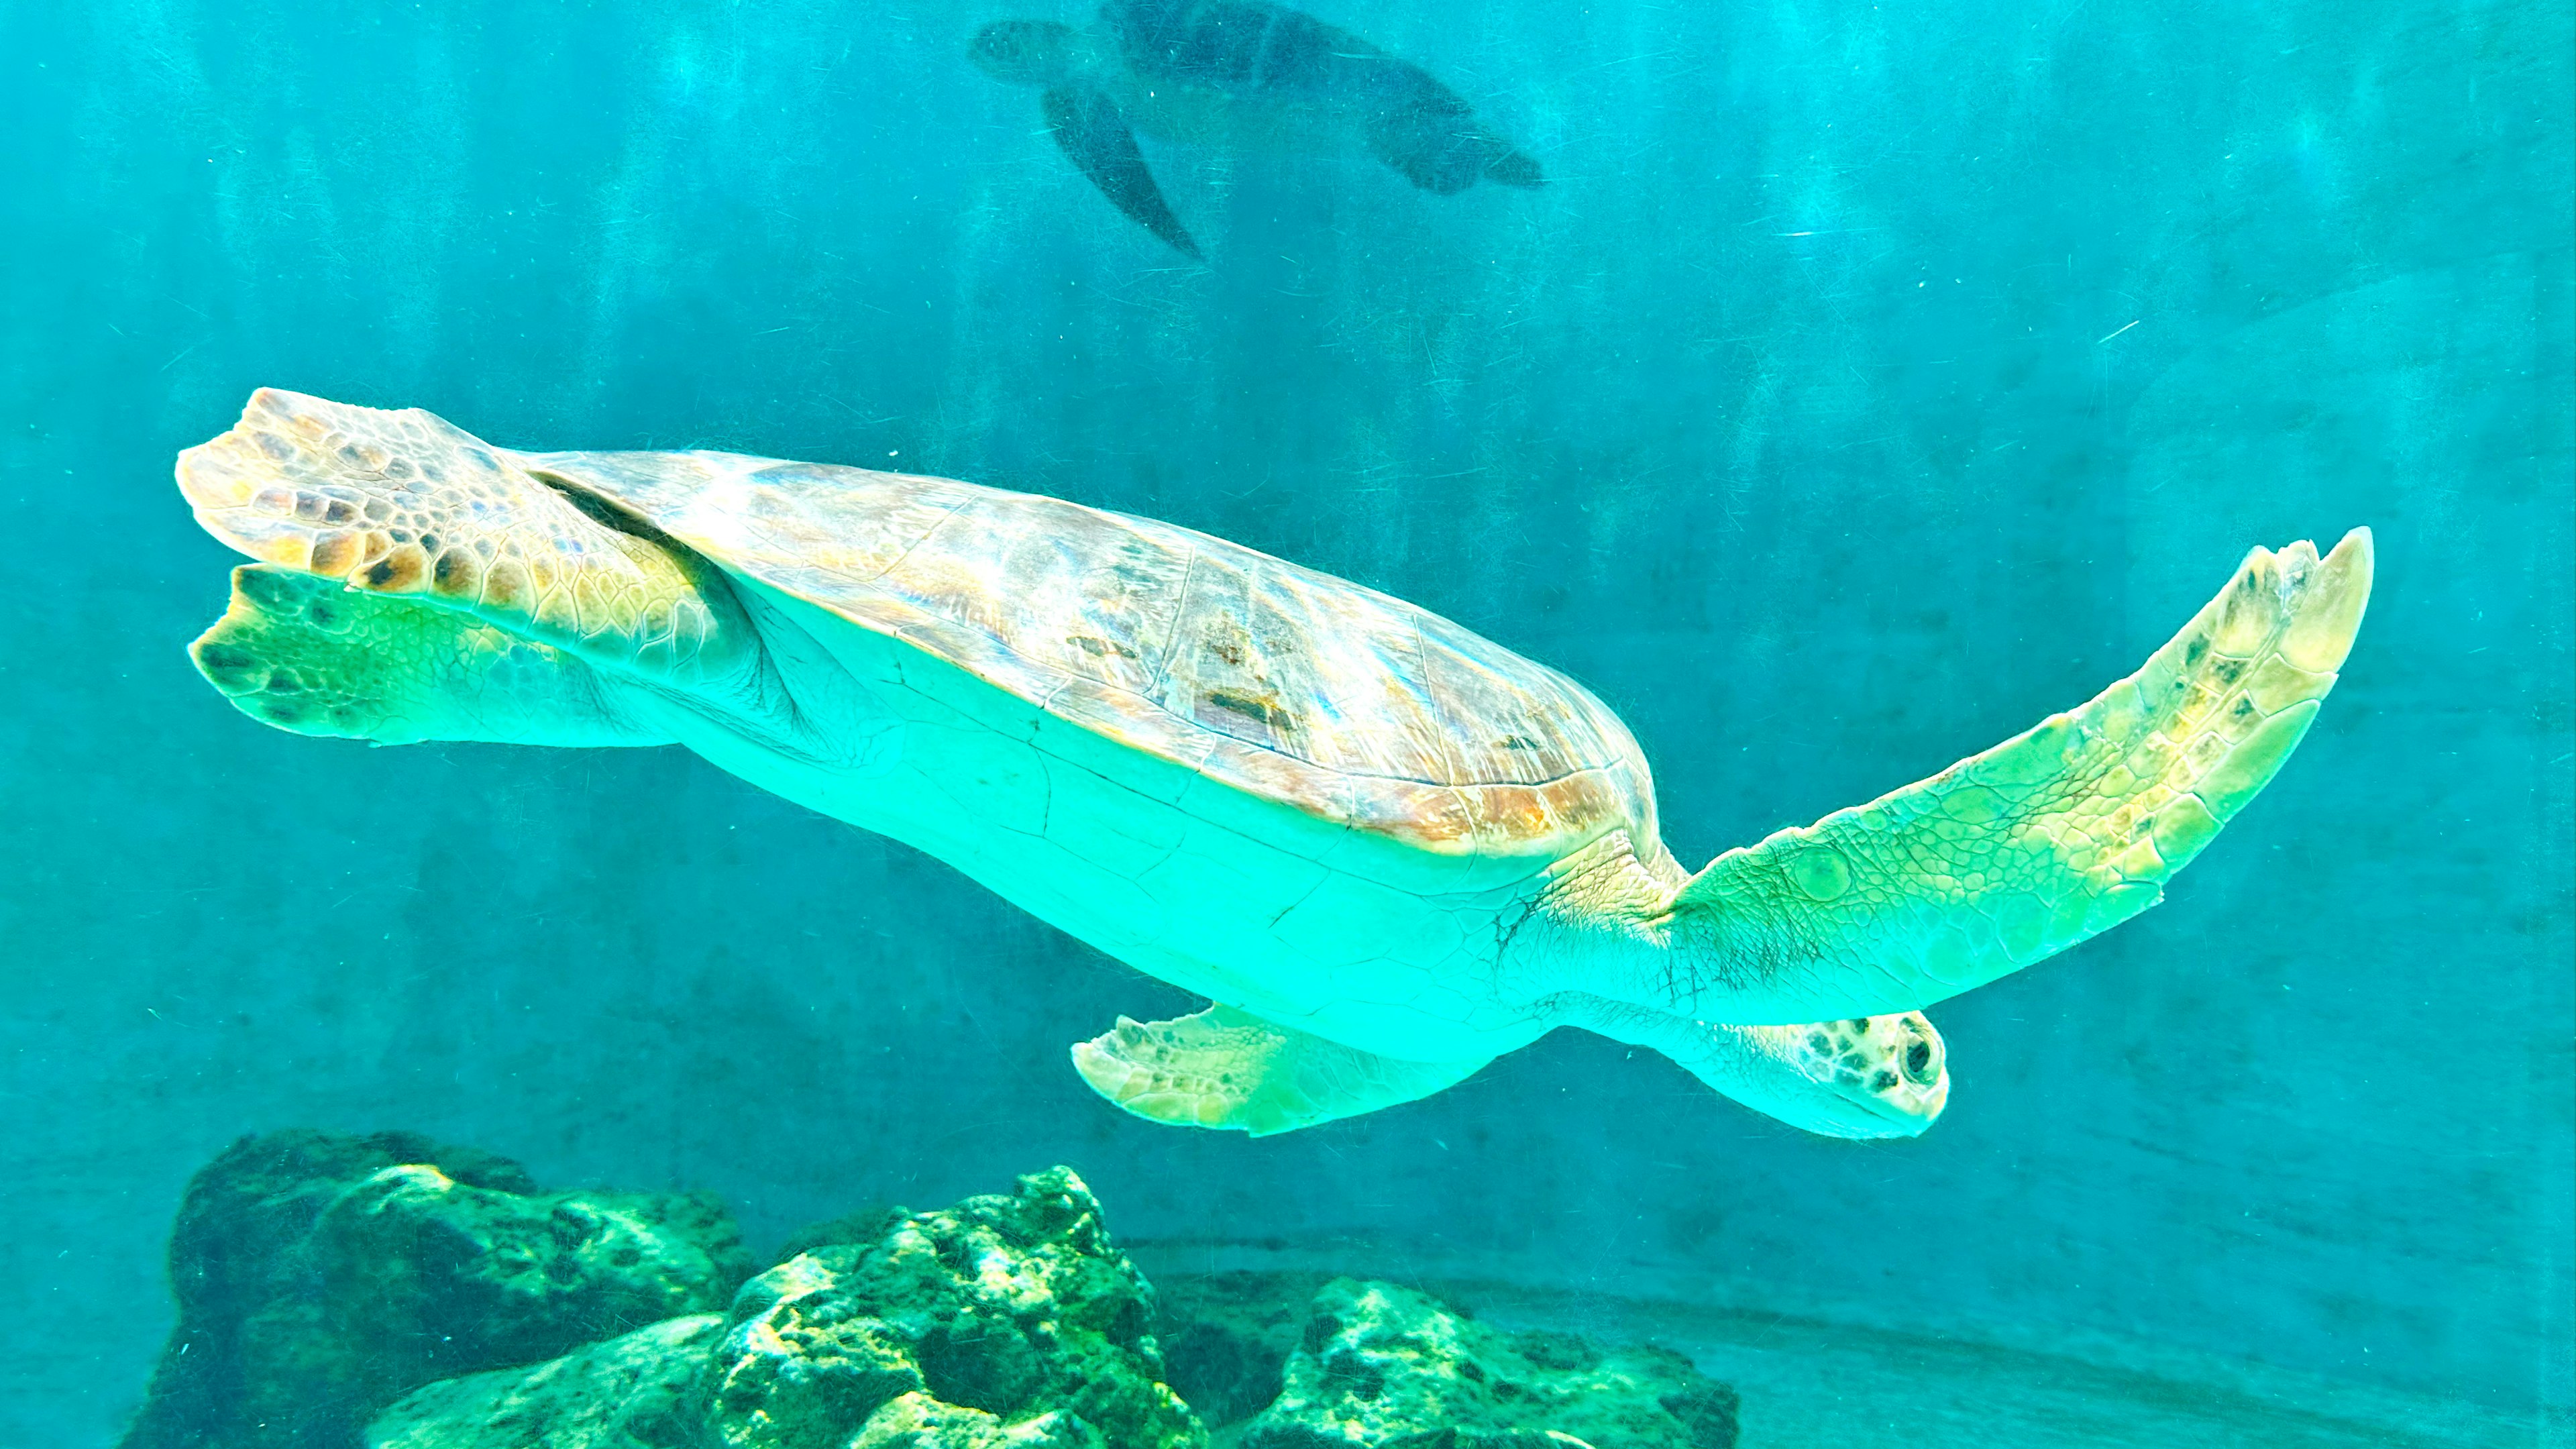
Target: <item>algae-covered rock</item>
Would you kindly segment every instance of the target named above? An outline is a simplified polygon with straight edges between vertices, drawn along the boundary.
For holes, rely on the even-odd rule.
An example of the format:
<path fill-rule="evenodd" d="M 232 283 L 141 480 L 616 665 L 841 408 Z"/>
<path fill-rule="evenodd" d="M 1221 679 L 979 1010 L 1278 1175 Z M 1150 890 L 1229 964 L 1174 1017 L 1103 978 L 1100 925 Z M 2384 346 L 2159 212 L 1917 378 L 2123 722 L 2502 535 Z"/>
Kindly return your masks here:
<path fill-rule="evenodd" d="M 1049 1449 L 1194 1449 L 1205 1441 L 1198 1421 L 1161 1378 L 1149 1286 L 1109 1240 L 1096 1202 L 1073 1172 L 1058 1168 L 1020 1178 L 1016 1194 L 968 1198 L 949 1210 L 900 1216 L 873 1242 L 818 1246 L 744 1284 L 710 1373 L 709 1427 L 724 1449 L 842 1449 L 846 1446 L 1044 1446 Z"/>
<path fill-rule="evenodd" d="M 1232 1271 L 1155 1279 L 1158 1313 L 1155 1330 L 1165 1365 L 1165 1380 L 1211 1428 L 1233 1424 L 1266 1409 L 1281 1392 L 1286 1361 L 1302 1340 L 1315 1294 L 1336 1275 L 1293 1271 Z"/>
<path fill-rule="evenodd" d="M 702 1197 L 592 1192 L 541 1193 L 514 1162 L 398 1132 L 357 1138 L 291 1130 L 239 1141 L 191 1180 L 173 1237 L 169 1261 L 181 1319 L 123 1449 L 349 1449 L 372 1414 L 413 1388 L 442 1378 L 539 1361 L 657 1320 L 721 1308 L 750 1268 L 731 1220 L 721 1207 Z"/>
<path fill-rule="evenodd" d="M 942 1402 L 915 1390 L 887 1403 L 870 1417 L 865 1428 L 847 1449 L 1124 1449 L 1124 1441 L 1107 1441 L 1083 1420 L 1058 1411 L 1007 1423 L 993 1414 Z"/>
<path fill-rule="evenodd" d="M 398 1133 L 352 1139 L 295 1131 L 240 1142 L 192 1181 L 171 1251 L 183 1317 L 125 1449 L 935 1449 L 1206 1449 L 1206 1430 L 1172 1385 L 1187 1381 L 1224 1424 L 1242 1449 L 1732 1449 L 1735 1397 L 1677 1356 L 1652 1349 L 1601 1351 L 1569 1335 L 1494 1331 L 1403 1287 L 1302 1275 L 1222 1275 L 1184 1282 L 1159 1322 L 1177 1351 L 1167 1369 L 1152 1290 L 1107 1235 L 1096 1200 L 1062 1167 L 1021 1178 L 1016 1193 L 970 1198 L 943 1212 L 859 1214 L 799 1236 L 805 1251 L 740 1285 L 749 1265 L 723 1209 L 699 1198 L 589 1192 L 542 1194 L 507 1160 Z"/>
<path fill-rule="evenodd" d="M 326 1211 L 314 1234 L 336 1310 L 332 1324 L 346 1336 L 377 1335 L 367 1361 L 379 1379 L 413 1384 L 492 1367 L 529 1363 L 661 1318 L 721 1309 L 750 1268 L 730 1216 L 721 1206 L 703 1197 L 585 1191 L 541 1195 L 492 1192 L 457 1183 L 430 1166 L 406 1165 L 382 1170 L 349 1190 Z"/>
<path fill-rule="evenodd" d="M 1736 1441 L 1736 1396 L 1678 1355 L 1651 1348 L 1601 1350 L 1569 1334 L 1500 1332 L 1464 1318 L 1426 1295 L 1386 1283 L 1335 1279 L 1316 1295 L 1300 1347 L 1287 1360 L 1281 1397 L 1244 1429 L 1241 1449 L 1601 1449 L 1731 1449 Z"/>
<path fill-rule="evenodd" d="M 406 1395 L 367 1427 L 366 1449 L 697 1449 L 703 1442 L 697 1381 L 723 1328 L 723 1315 L 705 1314 L 667 1320 L 527 1369 L 501 1369 L 435 1383 Z"/>

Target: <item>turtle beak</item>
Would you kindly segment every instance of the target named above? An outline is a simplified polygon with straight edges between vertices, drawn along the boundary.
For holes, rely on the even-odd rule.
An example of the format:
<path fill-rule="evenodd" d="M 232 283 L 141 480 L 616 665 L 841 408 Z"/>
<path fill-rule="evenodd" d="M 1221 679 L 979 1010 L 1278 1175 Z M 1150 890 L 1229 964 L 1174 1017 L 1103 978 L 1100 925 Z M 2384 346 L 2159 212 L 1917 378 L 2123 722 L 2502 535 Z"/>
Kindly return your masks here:
<path fill-rule="evenodd" d="M 1847 1087 L 1829 1094 L 1825 1124 L 1803 1124 L 1822 1134 L 1854 1140 L 1880 1140 L 1920 1136 L 1946 1109 L 1949 1085 L 1946 1069 L 1938 1069 L 1929 1083 L 1903 1078 L 1881 1092 Z"/>
<path fill-rule="evenodd" d="M 1838 1097 L 1834 1125 L 1816 1129 L 1822 1133 L 1854 1140 L 1879 1140 L 1917 1137 L 1937 1119 L 1946 1105 L 1947 1079 L 1928 1091 L 1918 1089 L 1897 1100 L 1889 1100 L 1897 1094 Z"/>

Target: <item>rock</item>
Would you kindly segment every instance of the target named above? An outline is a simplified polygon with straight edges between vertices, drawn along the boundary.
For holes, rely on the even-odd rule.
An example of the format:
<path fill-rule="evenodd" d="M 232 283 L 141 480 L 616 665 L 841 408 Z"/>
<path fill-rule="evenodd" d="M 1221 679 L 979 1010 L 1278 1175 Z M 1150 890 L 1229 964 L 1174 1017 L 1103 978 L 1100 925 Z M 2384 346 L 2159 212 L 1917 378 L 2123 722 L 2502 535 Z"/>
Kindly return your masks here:
<path fill-rule="evenodd" d="M 725 1322 L 717 1313 L 667 1320 L 528 1369 L 497 1370 L 434 1383 L 405 1396 L 367 1427 L 366 1449 L 694 1449 L 702 1443 L 698 1380 Z"/>
<path fill-rule="evenodd" d="M 790 1234 L 763 1266 L 778 1266 L 819 1247 L 872 1242 L 901 1224 L 910 1214 L 903 1208 L 887 1206 L 867 1209 L 806 1226 Z"/>
<path fill-rule="evenodd" d="M 537 1190 L 515 1163 L 400 1133 L 353 1138 L 293 1131 L 239 1142 L 191 1181 L 170 1255 L 183 1318 L 124 1449 L 865 1449 L 1207 1449 L 1207 1431 L 1174 1387 L 1186 1382 L 1244 1449 L 1733 1449 L 1735 1396 L 1675 1355 L 1652 1349 L 1602 1351 L 1570 1335 L 1496 1331 L 1400 1286 L 1290 1274 L 1219 1275 L 1181 1282 L 1159 1321 L 1154 1291 L 1108 1238 L 1096 1200 L 1067 1168 L 1021 1177 L 1016 1193 L 970 1198 L 945 1211 L 864 1213 L 800 1234 L 800 1253 L 751 1279 L 736 1231 L 721 1208 L 698 1197 Z"/>
<path fill-rule="evenodd" d="M 1155 1329 L 1166 1367 L 1165 1380 L 1212 1428 L 1234 1424 L 1265 1409 L 1281 1392 L 1286 1361 L 1301 1341 L 1314 1295 L 1334 1276 L 1322 1273 L 1234 1271 L 1194 1276 L 1156 1277 L 1158 1312 Z"/>
<path fill-rule="evenodd" d="M 1285 1364 L 1283 1393 L 1242 1433 L 1241 1449 L 1682 1449 L 1731 1449 L 1736 1441 L 1736 1396 L 1676 1354 L 1650 1348 L 1604 1351 L 1568 1334 L 1501 1332 L 1460 1316 L 1424 1294 L 1382 1282 L 1335 1279 L 1316 1295 L 1301 1344 Z"/>
<path fill-rule="evenodd" d="M 314 1235 L 339 1312 L 335 1324 L 345 1335 L 378 1337 L 368 1354 L 380 1377 L 410 1385 L 492 1367 L 530 1363 L 638 1325 L 688 1313 L 721 1309 L 750 1267 L 728 1212 L 699 1196 L 576 1192 L 541 1195 L 490 1192 L 457 1183 L 430 1166 L 387 1167 L 351 1189 L 327 1210 Z"/>
<path fill-rule="evenodd" d="M 848 1449 L 1115 1449 L 1083 1422 L 1057 1411 L 1005 1425 L 1001 1419 L 979 1410 L 947 1404 L 917 1390 L 898 1397 L 877 1410 Z"/>
<path fill-rule="evenodd" d="M 1105 1234 L 1097 1204 L 1075 1174 L 1060 1167 L 1020 1178 L 1016 1194 L 968 1198 L 949 1210 L 900 1216 L 872 1242 L 818 1246 L 743 1285 L 709 1375 L 709 1426 L 724 1449 L 821 1449 L 1004 1445 L 1075 1449 L 1197 1449 L 1206 1441 L 1195 1416 L 1161 1379 L 1162 1362 L 1151 1333 L 1152 1290 Z"/>
<path fill-rule="evenodd" d="M 171 1243 L 170 1269 L 181 1317 L 123 1449 L 351 1449 L 374 1412 L 425 1382 L 538 1361 L 653 1321 L 721 1308 L 750 1268 L 729 1215 L 710 1200 L 689 1196 L 580 1192 L 542 1194 L 514 1162 L 398 1132 L 357 1138 L 294 1130 L 239 1141 L 191 1180 Z"/>
<path fill-rule="evenodd" d="M 1483 1327 L 1425 1295 L 1398 1287 L 1296 1272 L 1231 1272 L 1160 1280 L 1157 1331 L 1171 1385 L 1213 1426 L 1222 1428 L 1259 1414 L 1236 1441 L 1243 1446 L 1420 1449 L 1575 1449 L 1578 1444 L 1714 1449 L 1734 1444 L 1734 1395 L 1677 1356 L 1646 1348 L 1606 1354 L 1569 1335 L 1503 1333 Z"/>

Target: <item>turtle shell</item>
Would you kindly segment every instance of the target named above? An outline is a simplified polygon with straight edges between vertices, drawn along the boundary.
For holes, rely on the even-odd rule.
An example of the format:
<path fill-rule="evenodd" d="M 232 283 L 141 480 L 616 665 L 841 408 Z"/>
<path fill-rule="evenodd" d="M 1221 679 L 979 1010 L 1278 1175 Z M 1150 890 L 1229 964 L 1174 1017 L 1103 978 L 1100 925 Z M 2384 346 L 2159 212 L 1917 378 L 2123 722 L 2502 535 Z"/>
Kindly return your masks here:
<path fill-rule="evenodd" d="M 1370 75 L 1392 58 L 1358 37 L 1294 10 L 1256 0 L 1114 0 L 1102 8 L 1101 18 L 1123 59 L 1140 75 L 1234 93 L 1263 93 L 1282 96 L 1322 94 Z"/>
<path fill-rule="evenodd" d="M 704 453 L 520 455 L 525 464 L 609 497 L 724 566 L 942 659 L 1062 720 L 1256 796 L 1421 849 L 1446 854 L 1558 856 L 1620 828 L 1649 852 L 1657 840 L 1650 773 L 1630 733 L 1607 707 L 1577 683 L 1436 615 L 1373 590 L 1175 525 L 953 480 Z"/>

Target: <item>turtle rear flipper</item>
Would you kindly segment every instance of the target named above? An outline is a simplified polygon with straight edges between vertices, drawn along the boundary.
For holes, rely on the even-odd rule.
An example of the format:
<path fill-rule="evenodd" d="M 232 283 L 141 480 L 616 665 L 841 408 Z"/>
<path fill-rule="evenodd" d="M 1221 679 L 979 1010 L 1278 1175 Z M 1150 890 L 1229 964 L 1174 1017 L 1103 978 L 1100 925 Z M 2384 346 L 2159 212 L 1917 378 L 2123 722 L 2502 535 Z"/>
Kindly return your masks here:
<path fill-rule="evenodd" d="M 1544 177 L 1535 162 L 1480 125 L 1466 101 L 1422 75 L 1382 107 L 1367 124 L 1364 138 L 1371 154 L 1419 188 L 1445 196 L 1471 188 L 1479 177 L 1526 190 L 1544 185 Z"/>
<path fill-rule="evenodd" d="M 1058 145 L 1113 204 L 1168 244 L 1192 258 L 1203 259 L 1199 247 L 1165 202 L 1127 123 L 1114 101 L 1094 86 L 1060 85 L 1044 91 L 1041 107 Z"/>
<path fill-rule="evenodd" d="M 198 670 L 243 713 L 292 733 L 398 744 L 432 739 L 579 747 L 667 744 L 673 739 L 621 707 L 615 684 L 569 653 L 462 615 L 395 596 L 348 589 L 338 582 L 273 564 L 248 564 L 233 570 L 231 608 L 189 648 Z"/>
<path fill-rule="evenodd" d="M 1077 1071 L 1104 1097 L 1134 1115 L 1167 1124 L 1247 1131 L 1255 1137 L 1290 1131 L 1426 1097 L 1457 1084 L 1485 1065 L 1485 1060 L 1425 1063 L 1385 1058 L 1276 1024 L 1219 1004 L 1190 1016 L 1146 1024 L 1122 1016 L 1114 1030 L 1071 1048 Z"/>
<path fill-rule="evenodd" d="M 1945 1046 L 1939 1033 L 1920 1012 L 1779 1026 L 1740 1026 L 1708 1022 L 1582 992 L 1553 995 L 1546 1002 L 1551 1020 L 1659 1052 L 1710 1087 L 1745 1106 L 1817 1135 L 1855 1141 L 1919 1136 L 1943 1113 L 1950 1089 Z"/>

